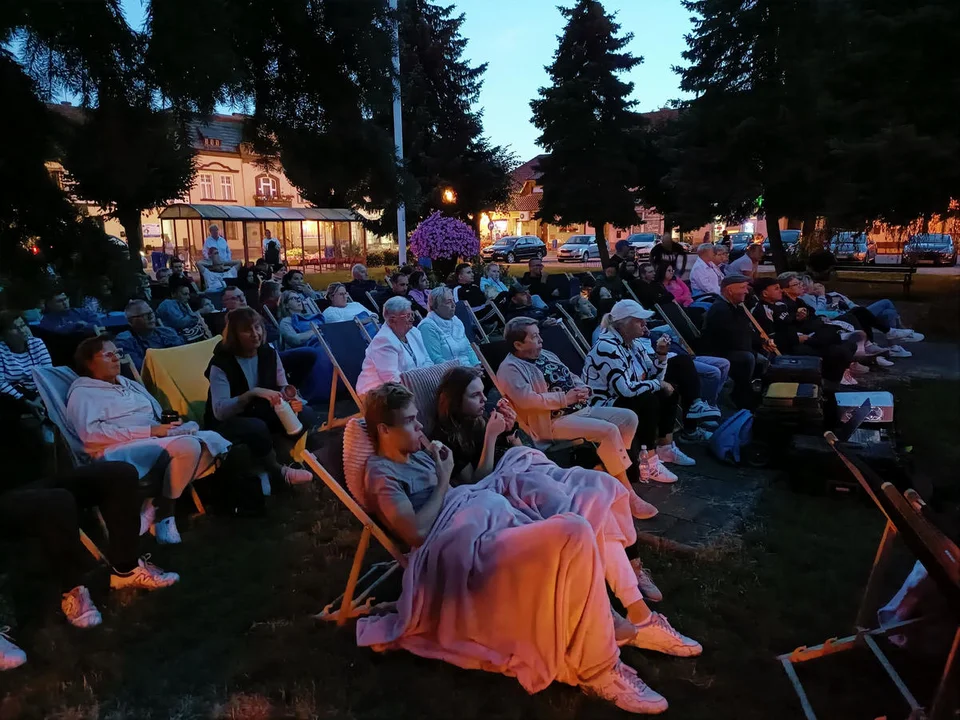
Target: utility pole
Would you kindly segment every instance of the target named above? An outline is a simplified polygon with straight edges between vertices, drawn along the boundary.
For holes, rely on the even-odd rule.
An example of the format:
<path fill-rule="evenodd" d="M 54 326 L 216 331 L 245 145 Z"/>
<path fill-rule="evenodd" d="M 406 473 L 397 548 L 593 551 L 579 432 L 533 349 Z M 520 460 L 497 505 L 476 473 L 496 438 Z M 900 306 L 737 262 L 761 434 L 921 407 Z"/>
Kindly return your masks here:
<path fill-rule="evenodd" d="M 397 0 L 390 0 L 390 8 L 394 15 L 393 28 L 394 54 L 393 58 L 394 80 L 393 113 L 394 137 L 397 162 L 400 167 L 403 163 L 403 138 L 402 123 L 400 77 L 399 17 L 398 12 Z M 398 256 L 399 265 L 406 264 L 406 236 L 405 205 L 401 200 L 397 207 L 397 222 Z"/>

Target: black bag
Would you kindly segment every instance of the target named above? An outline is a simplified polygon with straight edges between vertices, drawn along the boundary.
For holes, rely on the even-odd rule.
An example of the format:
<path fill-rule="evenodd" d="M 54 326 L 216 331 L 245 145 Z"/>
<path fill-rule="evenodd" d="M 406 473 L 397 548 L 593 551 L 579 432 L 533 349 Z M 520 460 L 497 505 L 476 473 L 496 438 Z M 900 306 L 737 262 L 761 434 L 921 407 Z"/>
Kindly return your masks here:
<path fill-rule="evenodd" d="M 818 386 L 822 384 L 822 362 L 819 357 L 802 355 L 782 355 L 773 357 L 770 362 L 770 366 L 764 378 L 764 384 L 781 383 L 810 383 Z"/>

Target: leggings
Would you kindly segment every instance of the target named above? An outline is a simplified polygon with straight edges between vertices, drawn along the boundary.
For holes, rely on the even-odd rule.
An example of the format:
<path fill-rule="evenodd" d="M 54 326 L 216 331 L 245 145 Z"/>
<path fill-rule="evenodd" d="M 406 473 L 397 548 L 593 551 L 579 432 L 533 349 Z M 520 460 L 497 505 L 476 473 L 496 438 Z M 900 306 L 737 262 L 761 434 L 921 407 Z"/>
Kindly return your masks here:
<path fill-rule="evenodd" d="M 889 330 L 900 326 L 900 317 L 893 302 L 888 299 L 883 299 L 870 304 L 865 308 L 874 315 L 877 321 L 877 327 L 885 332 L 889 332 Z M 886 330 L 882 329 L 886 326 Z"/>
<path fill-rule="evenodd" d="M 856 328 L 865 332 L 869 340 L 873 341 L 873 330 L 875 329 L 885 333 L 889 331 L 891 326 L 882 320 L 867 308 L 863 307 L 856 307 L 836 319 L 848 322 Z"/>
<path fill-rule="evenodd" d="M 618 397 L 614 406 L 633 410 L 637 417 L 638 424 L 630 449 L 630 457 L 636 461 L 644 445 L 649 450 L 655 449 L 657 441 L 673 431 L 678 401 L 678 390 L 668 396 L 662 391 L 644 393 L 633 397 Z"/>
<path fill-rule="evenodd" d="M 195 437 L 188 435 L 183 435 L 175 438 L 166 444 L 164 449 L 169 459 L 164 478 L 163 493 L 164 497 L 174 500 L 180 497 L 185 489 L 195 478 L 204 450 L 203 444 Z"/>

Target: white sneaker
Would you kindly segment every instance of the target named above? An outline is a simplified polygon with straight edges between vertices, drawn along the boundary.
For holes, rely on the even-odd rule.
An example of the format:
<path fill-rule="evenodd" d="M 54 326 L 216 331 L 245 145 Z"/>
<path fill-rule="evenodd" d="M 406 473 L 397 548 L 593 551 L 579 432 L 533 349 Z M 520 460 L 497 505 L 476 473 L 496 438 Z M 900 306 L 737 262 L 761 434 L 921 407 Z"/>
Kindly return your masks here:
<path fill-rule="evenodd" d="M 877 357 L 876 360 L 878 366 L 881 367 L 888 368 L 894 366 L 893 362 L 884 357 Z"/>
<path fill-rule="evenodd" d="M 697 462 L 685 454 L 678 448 L 674 441 L 668 446 L 658 446 L 656 451 L 658 457 L 662 463 L 670 463 L 681 466 L 694 466 Z"/>
<path fill-rule="evenodd" d="M 901 328 L 891 328 L 891 330 L 886 333 L 886 339 L 890 341 L 901 340 L 911 335 L 912 331 L 907 329 Z"/>
<path fill-rule="evenodd" d="M 700 419 L 719 418 L 720 414 L 719 410 L 714 408 L 702 399 L 697 399 L 692 404 L 686 415 L 686 419 Z"/>
<path fill-rule="evenodd" d="M 148 498 L 143 504 L 140 515 L 140 537 L 150 532 L 155 522 L 156 508 L 153 502 L 152 498 Z"/>
<path fill-rule="evenodd" d="M 181 544 L 181 538 L 173 515 L 156 522 L 153 526 L 153 531 L 159 544 Z"/>
<path fill-rule="evenodd" d="M 150 554 L 145 554 L 138 562 L 137 568 L 125 575 L 111 573 L 110 580 L 110 589 L 119 589 L 130 588 L 152 590 L 168 587 L 179 581 L 180 577 L 177 573 L 167 572 L 149 562 Z"/>
<path fill-rule="evenodd" d="M 865 375 L 869 373 L 869 367 L 858 362 L 852 362 L 848 369 L 852 375 L 857 376 Z"/>
<path fill-rule="evenodd" d="M 646 520 L 655 517 L 659 511 L 655 506 L 639 497 L 634 491 L 630 497 L 630 508 L 632 517 L 639 520 Z"/>
<path fill-rule="evenodd" d="M 892 345 L 888 347 L 889 353 L 889 357 L 896 358 L 907 358 L 912 357 L 913 353 L 898 345 Z"/>
<path fill-rule="evenodd" d="M 659 602 L 663 600 L 663 595 L 652 579 L 649 573 L 643 566 L 640 558 L 636 558 L 630 561 L 638 581 L 638 586 L 642 593 L 643 597 L 646 601 Z"/>
<path fill-rule="evenodd" d="M 647 686 L 637 675 L 636 671 L 623 663 L 618 661 L 614 668 L 600 676 L 590 683 L 581 685 L 581 690 L 587 695 L 601 698 L 612 703 L 622 710 L 636 714 L 659 714 L 667 710 L 668 704 L 665 698 Z"/>
<path fill-rule="evenodd" d="M 643 483 L 652 481 L 667 484 L 677 482 L 678 477 L 673 473 L 655 456 L 652 458 L 641 460 L 639 464 L 640 478 Z"/>
<path fill-rule="evenodd" d="M 313 473 L 308 470 L 295 468 L 291 466 L 283 466 L 281 469 L 281 474 L 288 485 L 296 485 L 308 483 L 313 480 Z"/>
<path fill-rule="evenodd" d="M 638 648 L 653 650 L 669 655 L 681 657 L 688 657 L 699 656 L 702 652 L 702 646 L 697 642 L 679 633 L 670 625 L 666 616 L 653 612 L 646 623 L 638 627 L 637 635 L 626 644 Z"/>
<path fill-rule="evenodd" d="M 865 342 L 865 349 L 869 355 L 883 355 L 888 354 L 889 348 L 881 346 L 873 342 Z"/>
<path fill-rule="evenodd" d="M 7 633 L 11 630 L 8 626 L 0 628 L 0 671 L 10 670 L 18 667 L 26 663 L 27 657 L 24 651 L 14 644 L 12 640 Z"/>
<path fill-rule="evenodd" d="M 61 608 L 68 622 L 76 628 L 90 628 L 101 624 L 102 616 L 92 601 L 88 589 L 83 586 L 78 586 L 62 596 Z"/>
<path fill-rule="evenodd" d="M 909 330 L 907 335 L 899 338 L 900 342 L 919 342 L 923 341 L 926 337 L 922 334 L 911 330 Z"/>
<path fill-rule="evenodd" d="M 857 380 L 854 378 L 849 369 L 845 370 L 842 378 L 839 384 L 846 386 L 855 386 L 859 384 Z"/>

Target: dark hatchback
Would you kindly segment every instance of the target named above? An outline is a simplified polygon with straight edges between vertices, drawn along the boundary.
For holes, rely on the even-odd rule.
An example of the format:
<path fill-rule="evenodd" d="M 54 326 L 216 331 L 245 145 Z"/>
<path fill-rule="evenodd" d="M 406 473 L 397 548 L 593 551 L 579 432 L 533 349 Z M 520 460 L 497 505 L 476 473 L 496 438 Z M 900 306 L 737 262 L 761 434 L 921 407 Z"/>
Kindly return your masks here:
<path fill-rule="evenodd" d="M 486 261 L 503 261 L 510 263 L 524 261 L 534 257 L 544 257 L 547 253 L 546 245 L 537 236 L 504 236 L 491 245 L 484 247 L 481 251 L 481 258 Z"/>
<path fill-rule="evenodd" d="M 955 242 L 950 234 L 919 234 L 911 236 L 908 242 L 903 249 L 901 258 L 903 264 L 916 265 L 925 262 L 930 262 L 934 265 L 948 265 L 953 266 L 957 264 L 958 251 Z"/>

